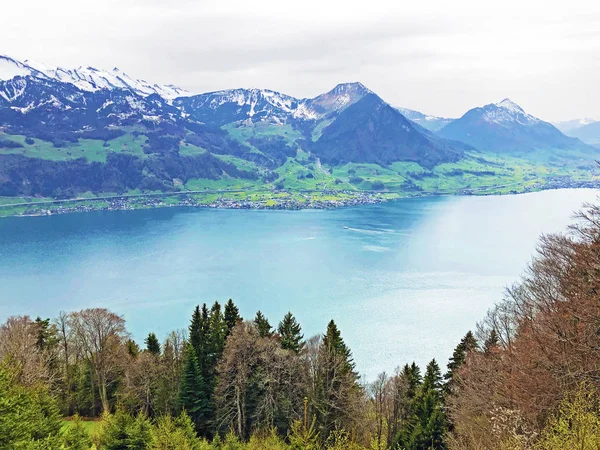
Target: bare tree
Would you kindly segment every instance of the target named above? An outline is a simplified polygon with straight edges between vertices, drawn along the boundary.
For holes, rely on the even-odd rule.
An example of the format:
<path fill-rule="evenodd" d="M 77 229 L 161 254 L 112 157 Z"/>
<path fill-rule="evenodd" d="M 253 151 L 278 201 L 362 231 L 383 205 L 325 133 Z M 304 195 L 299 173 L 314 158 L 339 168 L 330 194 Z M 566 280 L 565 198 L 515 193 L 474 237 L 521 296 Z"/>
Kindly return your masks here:
<path fill-rule="evenodd" d="M 0 362 L 4 361 L 14 368 L 17 379 L 20 383 L 30 386 L 40 382 L 51 384 L 54 373 L 50 369 L 50 363 L 55 359 L 55 355 L 48 349 L 39 347 L 38 342 L 40 329 L 39 324 L 33 321 L 27 316 L 16 316 L 8 318 L 0 328 Z"/>
<path fill-rule="evenodd" d="M 98 391 L 104 413 L 109 412 L 110 408 L 107 391 L 109 381 L 122 365 L 124 352 L 123 345 L 127 337 L 124 319 L 106 309 L 100 308 L 94 308 L 71 313 L 69 317 L 69 326 L 77 343 L 80 347 L 93 370 L 98 387 Z"/>

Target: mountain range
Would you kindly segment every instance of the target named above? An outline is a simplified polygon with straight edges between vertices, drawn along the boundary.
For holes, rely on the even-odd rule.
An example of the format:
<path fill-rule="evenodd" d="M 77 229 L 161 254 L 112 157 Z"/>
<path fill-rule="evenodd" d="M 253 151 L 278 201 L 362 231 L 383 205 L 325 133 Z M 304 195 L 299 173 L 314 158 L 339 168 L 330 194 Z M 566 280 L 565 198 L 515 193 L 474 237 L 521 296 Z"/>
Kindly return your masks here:
<path fill-rule="evenodd" d="M 371 164 L 385 168 L 397 163 L 416 164 L 421 170 L 430 171 L 442 164 L 456 163 L 479 151 L 514 154 L 543 150 L 567 157 L 571 151 L 598 152 L 577 139 L 565 136 L 554 126 L 528 114 L 510 100 L 472 109 L 458 119 L 446 119 L 392 106 L 359 82 L 339 84 L 330 91 L 312 98 L 297 98 L 267 89 L 232 89 L 195 95 L 172 85 L 158 85 L 130 77 L 117 68 L 105 71 L 90 67 L 68 69 L 0 56 L 0 195 L 72 196 L 82 192 L 122 192 L 131 189 L 172 190 L 196 178 L 216 179 L 238 178 L 287 187 L 290 178 L 284 171 L 293 169 L 295 176 L 311 178 L 318 167 L 331 174 L 335 168 L 355 164 Z"/>
<path fill-rule="evenodd" d="M 561 130 L 566 135 L 577 138 L 586 143 L 592 145 L 600 146 L 600 122 L 590 118 L 585 118 L 583 119 L 579 119 L 563 122 L 555 123 L 555 126 Z"/>

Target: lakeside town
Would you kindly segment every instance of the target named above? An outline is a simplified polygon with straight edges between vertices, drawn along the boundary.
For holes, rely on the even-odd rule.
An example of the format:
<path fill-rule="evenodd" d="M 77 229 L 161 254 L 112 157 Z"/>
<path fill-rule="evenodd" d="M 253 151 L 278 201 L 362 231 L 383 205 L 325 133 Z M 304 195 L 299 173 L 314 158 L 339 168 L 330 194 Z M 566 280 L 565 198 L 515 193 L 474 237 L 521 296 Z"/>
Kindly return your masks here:
<path fill-rule="evenodd" d="M 493 186 L 475 189 L 462 189 L 457 191 L 415 192 L 409 193 L 337 190 L 294 192 L 285 190 L 258 192 L 226 191 L 212 191 L 208 193 L 195 192 L 142 194 L 92 198 L 70 199 L 59 199 L 16 204 L 0 204 L 0 217 L 15 216 L 43 216 L 96 211 L 121 211 L 173 207 L 229 209 L 294 210 L 309 209 L 328 209 L 381 203 L 387 201 L 400 198 L 419 198 L 433 196 L 459 195 L 466 196 L 501 195 L 510 195 L 554 189 L 600 188 L 600 180 L 573 180 L 567 177 L 549 179 L 542 183 L 537 183 L 526 186 L 516 186 L 514 190 L 507 186 Z"/>

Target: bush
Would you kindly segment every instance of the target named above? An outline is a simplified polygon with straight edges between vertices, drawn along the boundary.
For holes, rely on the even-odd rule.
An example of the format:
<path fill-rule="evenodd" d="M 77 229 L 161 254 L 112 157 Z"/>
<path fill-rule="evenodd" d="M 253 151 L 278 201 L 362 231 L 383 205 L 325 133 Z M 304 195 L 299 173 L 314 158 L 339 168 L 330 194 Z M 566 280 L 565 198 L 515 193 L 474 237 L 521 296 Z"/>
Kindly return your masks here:
<path fill-rule="evenodd" d="M 51 450 L 60 449 L 59 434 L 61 426 L 59 410 L 55 402 L 45 389 L 27 387 L 18 383 L 12 373 L 0 368 L 0 449 L 25 448 Z"/>
<path fill-rule="evenodd" d="M 76 415 L 62 436 L 64 447 L 70 450 L 89 450 L 92 443 L 89 435 L 82 422 L 80 417 Z"/>

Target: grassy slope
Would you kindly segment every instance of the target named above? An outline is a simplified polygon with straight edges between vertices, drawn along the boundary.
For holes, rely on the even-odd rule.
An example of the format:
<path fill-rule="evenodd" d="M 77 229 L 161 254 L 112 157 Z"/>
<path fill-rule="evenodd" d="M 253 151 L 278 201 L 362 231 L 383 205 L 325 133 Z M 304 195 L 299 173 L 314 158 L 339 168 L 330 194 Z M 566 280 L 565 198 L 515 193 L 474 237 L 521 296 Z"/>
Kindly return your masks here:
<path fill-rule="evenodd" d="M 493 153 L 475 152 L 458 162 L 439 165 L 430 171 L 410 162 L 396 162 L 387 167 L 370 164 L 355 163 L 332 167 L 322 165 L 307 153 L 300 150 L 295 158 L 288 158 L 285 164 L 276 169 L 277 179 L 267 184 L 260 180 L 244 180 L 231 178 L 224 174 L 220 180 L 192 179 L 179 189 L 183 192 L 209 190 L 243 190 L 244 192 L 221 194 L 193 194 L 205 205 L 223 197 L 238 200 L 264 201 L 266 205 L 281 200 L 273 193 L 274 187 L 283 188 L 293 192 L 280 194 L 302 202 L 315 195 L 322 199 L 332 194 L 305 192 L 301 191 L 316 191 L 345 190 L 349 191 L 372 190 L 374 183 L 383 184 L 385 191 L 395 196 L 467 193 L 511 193 L 540 188 L 549 180 L 569 178 L 576 181 L 599 181 L 600 177 L 594 160 L 596 155 L 586 153 L 570 154 L 568 159 L 559 157 L 560 152 L 533 152 L 519 156 L 500 156 Z M 25 144 L 25 136 L 0 134 L 0 138 L 22 143 L 25 147 L 14 149 L 0 148 L 0 154 L 21 154 L 28 157 L 55 160 L 66 160 L 84 157 L 89 161 L 105 162 L 109 152 L 124 152 L 143 158 L 148 157 L 143 151 L 146 137 L 127 134 L 111 141 L 104 147 L 104 142 L 96 140 L 85 140 L 60 148 L 53 147 L 51 143 L 35 139 L 32 145 Z M 302 136 L 288 125 L 259 124 L 242 127 L 230 124 L 223 127 L 232 137 L 257 152 L 260 152 L 246 141 L 253 137 L 283 136 L 290 144 Z M 36 202 L 52 199 L 0 198 L 0 216 L 21 214 L 32 207 L 8 206 L 15 203 Z M 214 155 L 242 169 L 264 174 L 265 170 L 254 163 L 228 155 Z M 181 144 L 180 155 L 194 155 L 204 153 L 205 149 L 188 144 Z M 164 196 L 164 204 L 177 203 L 177 197 Z M 95 198 L 94 193 L 83 193 L 78 198 Z M 312 135 L 318 135 L 322 128 L 317 127 Z M 339 199 L 345 194 L 335 194 Z M 141 194 L 133 191 L 127 194 Z"/>

